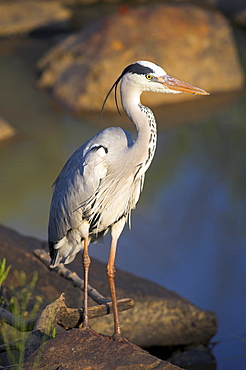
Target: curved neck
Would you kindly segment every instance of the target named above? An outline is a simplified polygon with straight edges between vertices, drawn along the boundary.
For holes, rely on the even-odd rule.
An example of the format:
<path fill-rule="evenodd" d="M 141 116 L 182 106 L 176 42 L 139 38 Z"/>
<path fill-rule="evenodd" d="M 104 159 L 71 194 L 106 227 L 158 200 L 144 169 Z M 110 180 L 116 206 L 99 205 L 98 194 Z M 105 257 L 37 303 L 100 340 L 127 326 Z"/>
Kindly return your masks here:
<path fill-rule="evenodd" d="M 134 144 L 131 149 L 134 154 L 134 159 L 136 159 L 137 163 L 142 163 L 144 166 L 149 167 L 155 152 L 157 131 L 156 128 L 156 122 L 152 111 L 148 108 L 142 105 L 140 101 L 140 97 L 142 92 L 138 87 L 133 85 L 129 87 L 123 80 L 121 84 L 121 100 L 123 108 L 127 115 L 134 124 L 137 130 L 137 138 Z"/>

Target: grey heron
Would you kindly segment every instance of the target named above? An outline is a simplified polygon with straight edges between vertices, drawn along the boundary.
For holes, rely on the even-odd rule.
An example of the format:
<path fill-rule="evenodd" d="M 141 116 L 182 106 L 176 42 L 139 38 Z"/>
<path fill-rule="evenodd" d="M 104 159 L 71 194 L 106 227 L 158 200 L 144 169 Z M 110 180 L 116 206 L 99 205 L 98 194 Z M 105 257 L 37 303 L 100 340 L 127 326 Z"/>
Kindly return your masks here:
<path fill-rule="evenodd" d="M 103 103 L 103 108 L 110 93 L 115 88 L 115 97 L 119 82 L 122 107 L 129 118 L 135 126 L 137 131 L 137 136 L 134 142 L 130 134 L 119 127 L 107 128 L 100 132 L 75 151 L 63 168 L 56 181 L 51 204 L 48 233 L 51 261 L 51 267 L 55 267 L 61 262 L 67 264 L 71 262 L 79 251 L 84 250 L 82 259 L 84 270 L 84 297 L 83 328 L 90 329 L 88 318 L 88 276 L 90 261 L 88 250 L 89 244 L 96 241 L 110 230 L 111 234 L 111 244 L 107 268 L 107 274 L 113 307 L 114 323 L 114 338 L 119 340 L 123 338 L 119 322 L 114 277 L 115 279 L 115 260 L 117 243 L 132 209 L 136 206 L 143 188 L 145 173 L 151 163 L 155 152 L 157 137 L 156 121 L 151 110 L 140 103 L 141 92 L 148 91 L 177 94 L 184 92 L 203 95 L 209 95 L 206 91 L 171 77 L 159 66 L 151 62 L 145 61 L 138 61 L 126 67 L 109 91 Z M 117 98 L 116 103 L 118 109 Z"/>

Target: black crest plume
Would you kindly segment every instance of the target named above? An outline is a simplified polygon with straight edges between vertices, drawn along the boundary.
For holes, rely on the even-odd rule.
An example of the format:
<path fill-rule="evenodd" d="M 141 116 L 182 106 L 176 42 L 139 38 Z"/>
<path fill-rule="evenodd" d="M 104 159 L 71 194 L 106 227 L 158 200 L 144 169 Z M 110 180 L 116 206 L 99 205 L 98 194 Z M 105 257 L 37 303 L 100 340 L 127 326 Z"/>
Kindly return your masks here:
<path fill-rule="evenodd" d="M 120 81 L 124 74 L 124 70 L 123 72 L 114 83 L 108 92 L 103 102 L 102 107 L 100 113 L 100 121 L 102 120 L 102 116 L 105 105 L 108 98 L 113 89 L 115 90 L 114 93 L 115 102 L 118 113 L 121 115 L 119 108 L 118 102 L 117 99 L 117 88 Z"/>
<path fill-rule="evenodd" d="M 100 114 L 100 121 L 102 120 L 102 116 L 105 105 L 108 98 L 113 89 L 115 90 L 114 93 L 115 102 L 118 113 L 121 115 L 117 99 L 117 88 L 120 81 L 123 76 L 127 73 L 146 74 L 153 73 L 154 71 L 150 68 L 138 63 L 133 63 L 125 68 L 122 73 L 114 83 L 108 92 L 103 102 Z"/>

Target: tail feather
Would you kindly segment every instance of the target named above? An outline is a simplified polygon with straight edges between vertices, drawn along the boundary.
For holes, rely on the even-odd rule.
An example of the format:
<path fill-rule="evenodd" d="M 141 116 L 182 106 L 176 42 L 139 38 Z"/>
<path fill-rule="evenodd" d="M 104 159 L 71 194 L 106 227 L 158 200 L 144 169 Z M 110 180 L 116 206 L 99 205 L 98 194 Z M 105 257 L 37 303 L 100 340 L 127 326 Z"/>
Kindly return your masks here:
<path fill-rule="evenodd" d="M 49 244 L 49 248 L 51 260 L 50 265 L 51 268 L 57 267 L 60 262 L 61 262 L 60 259 L 61 259 L 60 257 L 59 250 L 54 248 L 54 243 L 50 242 Z"/>
<path fill-rule="evenodd" d="M 68 264 L 73 261 L 77 253 L 83 248 L 83 244 L 77 244 L 74 246 L 70 246 L 68 242 L 63 238 L 58 242 L 57 243 L 49 242 L 49 248 L 51 260 L 50 265 L 51 269 L 56 267 L 61 263 Z"/>

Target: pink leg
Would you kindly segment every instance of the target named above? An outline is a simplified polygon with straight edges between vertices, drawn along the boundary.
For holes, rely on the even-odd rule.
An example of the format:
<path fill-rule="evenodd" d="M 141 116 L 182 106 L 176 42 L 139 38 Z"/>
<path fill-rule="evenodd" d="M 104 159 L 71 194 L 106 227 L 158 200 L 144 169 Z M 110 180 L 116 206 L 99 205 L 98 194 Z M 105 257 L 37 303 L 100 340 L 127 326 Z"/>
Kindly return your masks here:
<path fill-rule="evenodd" d="M 84 248 L 83 252 L 82 259 L 84 270 L 84 301 L 83 320 L 83 328 L 87 329 L 91 327 L 89 326 L 88 313 L 88 281 L 89 267 L 91 262 L 90 259 L 88 251 L 88 235 L 84 240 Z"/>
<path fill-rule="evenodd" d="M 114 280 L 116 271 L 115 266 L 115 259 L 117 243 L 117 239 L 112 239 L 109 258 L 107 266 L 107 273 L 109 284 L 112 302 L 113 307 L 114 323 L 114 337 L 118 339 L 122 339 L 122 334 L 119 322 L 118 312 L 116 295 L 115 282 Z"/>
<path fill-rule="evenodd" d="M 114 325 L 114 338 L 117 339 L 123 340 L 122 334 L 119 322 L 116 293 L 115 284 L 115 280 L 114 282 L 116 270 L 115 267 L 115 262 L 117 243 L 119 237 L 124 227 L 126 220 L 125 218 L 121 218 L 117 223 L 112 226 L 111 231 L 112 240 L 111 244 L 110 253 L 107 266 L 107 273 L 109 284 L 112 302 L 113 307 Z"/>

